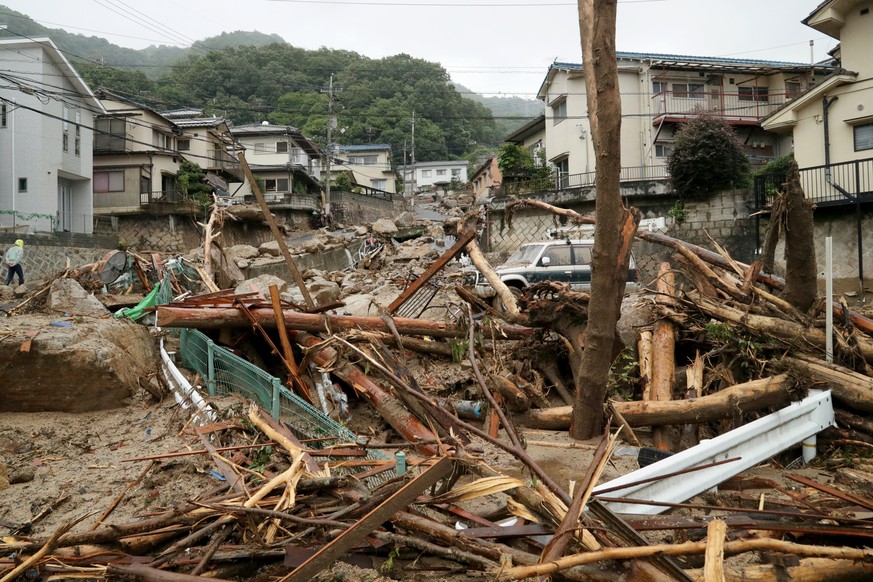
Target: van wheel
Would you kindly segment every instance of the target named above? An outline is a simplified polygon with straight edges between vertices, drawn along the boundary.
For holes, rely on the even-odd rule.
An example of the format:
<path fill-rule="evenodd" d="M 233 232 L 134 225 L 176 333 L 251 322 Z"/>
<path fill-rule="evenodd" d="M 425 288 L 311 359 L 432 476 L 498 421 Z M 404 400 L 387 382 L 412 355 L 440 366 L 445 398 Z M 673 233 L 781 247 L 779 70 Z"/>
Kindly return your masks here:
<path fill-rule="evenodd" d="M 495 296 L 493 300 L 493 306 L 499 313 L 503 314 L 507 313 L 507 311 L 503 301 L 501 300 L 499 296 Z M 522 295 L 522 290 L 514 286 L 510 286 L 509 289 L 517 301 Z"/>

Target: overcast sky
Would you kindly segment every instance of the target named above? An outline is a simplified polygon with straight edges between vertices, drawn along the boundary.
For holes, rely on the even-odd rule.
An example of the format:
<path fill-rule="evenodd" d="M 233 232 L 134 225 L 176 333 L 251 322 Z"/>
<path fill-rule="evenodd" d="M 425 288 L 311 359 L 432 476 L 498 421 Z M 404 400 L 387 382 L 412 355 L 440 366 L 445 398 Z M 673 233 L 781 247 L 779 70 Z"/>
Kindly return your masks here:
<path fill-rule="evenodd" d="M 308 49 L 323 47 L 350 50 L 375 58 L 401 53 L 443 64 L 455 81 L 483 94 L 513 94 L 533 98 L 551 61 L 581 61 L 577 9 L 574 0 L 93 0 L 0 0 L 2 4 L 29 16 L 48 27 L 103 37 L 118 45 L 139 49 L 156 43 L 180 46 L 226 31 L 249 30 L 278 34 L 291 44 Z M 837 42 L 799 23 L 819 4 L 819 0 L 618 0 L 617 50 L 810 62 L 809 40 L 814 40 L 814 58 L 820 61 Z"/>

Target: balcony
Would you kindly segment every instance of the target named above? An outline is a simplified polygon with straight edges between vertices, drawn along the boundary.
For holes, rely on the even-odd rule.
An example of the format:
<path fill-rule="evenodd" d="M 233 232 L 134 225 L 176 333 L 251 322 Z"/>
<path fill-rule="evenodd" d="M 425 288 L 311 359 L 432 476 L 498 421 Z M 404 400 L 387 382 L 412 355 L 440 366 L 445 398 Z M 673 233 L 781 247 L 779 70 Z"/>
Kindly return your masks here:
<path fill-rule="evenodd" d="M 244 175 L 238 160 L 233 156 L 222 150 L 215 149 L 209 158 L 206 162 L 207 166 L 206 170 L 215 173 L 228 180 L 236 182 L 244 182 Z"/>
<path fill-rule="evenodd" d="M 812 202 L 818 207 L 840 206 L 861 203 L 873 202 L 873 158 L 866 159 L 801 169 L 799 172 L 801 185 L 806 199 Z M 774 195 L 785 180 L 785 174 L 772 173 L 755 177 L 754 187 L 757 209 L 771 209 Z"/>
<path fill-rule="evenodd" d="M 778 93 L 770 92 L 765 88 L 755 87 L 746 87 L 742 92 L 725 92 L 702 86 L 700 90 L 680 91 L 663 91 L 652 96 L 652 109 L 654 113 L 653 125 L 658 125 L 664 122 L 681 122 L 705 112 L 716 115 L 733 125 L 757 125 L 761 119 L 769 115 L 796 96 L 782 92 Z"/>
<path fill-rule="evenodd" d="M 536 192 L 555 191 L 560 191 L 593 187 L 595 182 L 595 172 L 574 174 L 560 174 L 547 178 L 522 181 L 504 181 L 499 190 L 498 196 L 518 196 Z M 656 166 L 644 166 L 622 167 L 620 177 L 621 184 L 652 180 L 667 180 L 669 176 L 666 164 Z"/>

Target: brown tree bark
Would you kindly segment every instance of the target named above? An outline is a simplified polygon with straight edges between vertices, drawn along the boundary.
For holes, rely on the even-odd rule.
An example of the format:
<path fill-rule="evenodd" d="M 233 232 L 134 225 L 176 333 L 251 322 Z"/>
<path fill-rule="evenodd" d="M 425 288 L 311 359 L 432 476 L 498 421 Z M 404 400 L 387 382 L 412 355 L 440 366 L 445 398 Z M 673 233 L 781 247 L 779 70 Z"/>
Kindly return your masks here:
<path fill-rule="evenodd" d="M 595 189 L 597 193 L 595 204 L 596 219 L 592 263 L 592 287 L 589 313 L 580 365 L 575 370 L 576 391 L 573 422 L 570 433 L 573 438 L 586 439 L 600 433 L 603 427 L 603 410 L 615 336 L 615 326 L 620 314 L 620 304 L 625 285 L 631 245 L 640 214 L 629 212 L 623 205 L 620 194 L 620 150 L 621 106 L 615 49 L 617 0 L 578 0 L 579 23 L 583 58 L 589 120 L 596 161 Z M 630 230 L 630 237 L 622 237 L 623 232 Z"/>
<path fill-rule="evenodd" d="M 787 210 L 785 234 L 786 281 L 783 298 L 802 312 L 808 311 L 817 298 L 817 271 L 814 240 L 813 205 L 805 198 L 800 182 L 797 163 L 792 161 L 785 187 L 785 205 Z"/>

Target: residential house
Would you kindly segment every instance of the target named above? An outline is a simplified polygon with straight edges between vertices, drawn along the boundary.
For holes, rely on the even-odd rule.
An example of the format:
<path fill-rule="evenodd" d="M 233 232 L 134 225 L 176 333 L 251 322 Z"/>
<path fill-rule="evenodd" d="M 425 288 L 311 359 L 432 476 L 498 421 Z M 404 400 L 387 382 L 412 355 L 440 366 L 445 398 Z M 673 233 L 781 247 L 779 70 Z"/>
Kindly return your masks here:
<path fill-rule="evenodd" d="M 323 152 L 316 144 L 307 138 L 295 127 L 264 123 L 231 127 L 231 132 L 238 144 L 244 148 L 246 160 L 263 190 L 268 203 L 275 207 L 291 210 L 321 211 L 320 183 L 321 165 Z M 250 200 L 253 195 L 248 180 L 229 184 L 230 194 L 237 199 Z"/>
<path fill-rule="evenodd" d="M 502 175 L 497 163 L 497 156 L 492 155 L 475 171 L 470 179 L 473 190 L 474 199 L 481 201 L 492 195 L 492 189 L 498 188 L 502 182 Z"/>
<path fill-rule="evenodd" d="M 177 140 L 182 134 L 181 128 L 152 108 L 106 89 L 100 89 L 96 92 L 107 113 L 98 116 L 95 122 L 96 134 L 94 141 L 94 214 L 111 215 L 134 214 L 166 208 L 177 208 L 183 201 L 177 189 L 176 177 L 184 157 L 177 151 Z"/>
<path fill-rule="evenodd" d="M 863 195 L 873 193 L 873 58 L 873 0 L 825 0 L 802 21 L 808 26 L 839 41 L 839 45 L 830 53 L 839 63 L 834 72 L 815 87 L 772 114 L 761 123 L 765 129 L 793 141 L 794 156 L 801 170 L 801 177 L 806 195 L 819 205 L 848 203 L 856 194 Z"/>
<path fill-rule="evenodd" d="M 617 59 L 622 114 L 621 145 L 622 180 L 664 177 L 666 163 L 676 131 L 683 123 L 705 111 L 720 116 L 738 131 L 746 153 L 754 163 L 763 163 L 787 152 L 781 141 L 760 129 L 761 120 L 787 102 L 796 99 L 820 82 L 832 69 L 828 66 L 789 62 L 618 52 Z M 587 111 L 586 88 L 582 64 L 556 63 L 551 65 L 537 95 L 545 104 L 545 146 L 548 161 L 555 166 L 562 188 L 592 184 L 595 160 Z"/>
<path fill-rule="evenodd" d="M 56 230 L 83 233 L 93 232 L 92 145 L 95 113 L 103 113 L 103 107 L 80 76 L 51 40 L 47 38 L 0 40 L 4 56 L 3 86 L 0 90 L 0 148 L 4 153 L 4 162 L 0 168 L 0 226 L 20 232 L 51 232 Z"/>
<path fill-rule="evenodd" d="M 243 175 L 239 162 L 230 152 L 234 151 L 234 139 L 231 133 L 228 121 L 224 118 L 205 115 L 201 109 L 179 109 L 161 112 L 163 116 L 172 121 L 182 131 L 176 140 L 177 151 L 189 161 L 197 164 L 208 174 L 213 174 L 224 181 L 243 182 Z"/>
<path fill-rule="evenodd" d="M 463 160 L 454 160 L 450 161 L 441 161 L 419 162 L 413 165 L 403 165 L 398 168 L 407 191 L 412 190 L 418 191 L 435 187 L 445 188 L 453 181 L 464 183 L 468 181 L 467 161 Z"/>
<path fill-rule="evenodd" d="M 535 163 L 540 163 L 541 155 L 545 150 L 544 142 L 545 143 L 546 132 L 545 113 L 526 123 L 504 139 L 505 142 L 514 144 L 522 147 L 530 152 Z"/>
<path fill-rule="evenodd" d="M 353 182 L 358 185 L 389 193 L 396 193 L 395 175 L 391 163 L 392 157 L 391 146 L 387 144 L 366 144 L 362 145 L 344 145 L 338 146 L 338 155 L 332 159 L 332 170 L 340 171 L 349 170 L 353 175 Z"/>

